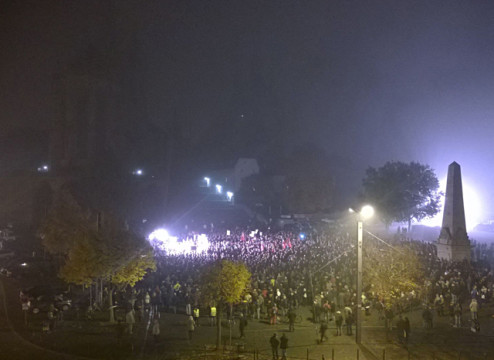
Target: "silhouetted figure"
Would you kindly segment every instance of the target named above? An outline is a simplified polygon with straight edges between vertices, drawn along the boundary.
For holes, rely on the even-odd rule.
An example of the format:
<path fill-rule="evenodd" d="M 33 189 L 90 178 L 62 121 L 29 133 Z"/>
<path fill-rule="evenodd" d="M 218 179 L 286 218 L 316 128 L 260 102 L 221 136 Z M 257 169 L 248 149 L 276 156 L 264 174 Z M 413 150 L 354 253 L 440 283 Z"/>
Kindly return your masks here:
<path fill-rule="evenodd" d="M 278 348 L 280 344 L 279 339 L 278 341 L 277 336 L 275 332 L 272 337 L 270 339 L 270 345 L 272 350 L 273 360 L 278 360 Z"/>
<path fill-rule="evenodd" d="M 280 339 L 280 347 L 282 354 L 282 360 L 286 360 L 286 353 L 288 346 L 288 339 L 284 333 Z"/>

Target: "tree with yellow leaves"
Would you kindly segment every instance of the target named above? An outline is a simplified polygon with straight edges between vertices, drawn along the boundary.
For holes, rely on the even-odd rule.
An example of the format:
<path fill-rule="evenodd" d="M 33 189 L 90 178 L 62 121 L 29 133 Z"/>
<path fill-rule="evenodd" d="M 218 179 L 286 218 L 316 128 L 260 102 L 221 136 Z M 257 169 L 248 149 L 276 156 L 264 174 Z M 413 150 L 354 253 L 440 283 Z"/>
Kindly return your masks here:
<path fill-rule="evenodd" d="M 142 279 L 148 271 L 156 271 L 156 266 L 151 247 L 145 240 L 127 229 L 114 218 L 108 217 L 103 227 L 97 228 L 91 219 L 90 212 L 84 212 L 79 205 L 70 200 L 70 196 L 61 196 L 57 204 L 40 229 L 39 233 L 43 240 L 43 244 L 48 251 L 62 259 L 59 275 L 66 282 L 80 285 L 89 286 L 98 281 L 107 283 L 123 288 L 128 285 L 134 286 L 136 282 Z M 110 321 L 114 321 L 112 289 L 109 290 L 109 299 Z"/>
<path fill-rule="evenodd" d="M 217 339 L 217 348 L 219 348 L 221 343 L 221 311 L 222 305 L 228 304 L 232 313 L 233 305 L 241 301 L 250 286 L 250 282 L 251 274 L 244 263 L 237 263 L 226 260 L 222 260 L 212 264 L 203 272 L 201 292 L 205 301 L 212 302 L 218 304 Z"/>
<path fill-rule="evenodd" d="M 364 269 L 363 276 L 364 288 L 368 288 L 384 301 L 385 308 L 391 308 L 409 298 L 413 294 L 418 297 L 422 287 L 425 277 L 424 267 L 418 256 L 412 249 L 405 245 L 392 246 L 383 246 L 376 243 L 366 243 L 364 246 Z"/>

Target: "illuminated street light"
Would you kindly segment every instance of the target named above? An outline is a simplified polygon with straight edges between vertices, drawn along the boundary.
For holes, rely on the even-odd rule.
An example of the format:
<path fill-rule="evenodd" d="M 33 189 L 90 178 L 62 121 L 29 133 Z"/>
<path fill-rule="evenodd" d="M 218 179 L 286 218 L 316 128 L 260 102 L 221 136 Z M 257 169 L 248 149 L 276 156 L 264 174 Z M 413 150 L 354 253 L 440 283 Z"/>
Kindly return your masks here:
<path fill-rule="evenodd" d="M 364 205 L 366 206 L 363 206 L 360 212 L 360 214 L 364 220 L 367 219 L 371 218 L 374 214 L 374 209 L 373 207 L 369 205 Z"/>
<path fill-rule="evenodd" d="M 216 184 L 216 187 L 215 185 L 217 193 L 221 194 L 222 192 L 222 186 L 218 184 Z"/>
<path fill-rule="evenodd" d="M 210 187 L 210 178 L 208 177 L 204 177 L 204 181 L 206 182 L 206 186 L 209 187 Z"/>
<path fill-rule="evenodd" d="M 134 170 L 133 174 L 137 176 L 142 176 L 144 173 L 142 169 L 137 169 L 135 170 Z"/>
<path fill-rule="evenodd" d="M 226 194 L 228 201 L 232 201 L 232 199 L 234 195 L 234 193 L 230 191 L 227 191 Z"/>
<path fill-rule="evenodd" d="M 356 324 L 356 343 L 361 345 L 362 325 L 361 327 L 362 319 L 362 257 L 363 235 L 363 220 L 368 219 L 374 215 L 374 211 L 373 207 L 369 205 L 365 205 L 358 214 L 359 218 L 357 222 L 357 295 L 356 293 L 357 299 Z M 356 213 L 351 207 L 349 210 L 352 213 Z"/>
<path fill-rule="evenodd" d="M 45 164 L 46 165 L 43 165 L 37 168 L 37 171 L 40 172 L 48 172 L 49 170 L 49 166 Z"/>

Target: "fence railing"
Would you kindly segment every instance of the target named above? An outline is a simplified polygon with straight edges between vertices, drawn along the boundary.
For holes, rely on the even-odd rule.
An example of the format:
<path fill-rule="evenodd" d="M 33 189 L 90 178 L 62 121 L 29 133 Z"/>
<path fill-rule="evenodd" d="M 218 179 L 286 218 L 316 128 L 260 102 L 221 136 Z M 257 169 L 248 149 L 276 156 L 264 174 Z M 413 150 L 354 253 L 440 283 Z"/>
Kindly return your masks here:
<path fill-rule="evenodd" d="M 279 359 L 284 360 L 359 360 L 366 359 L 389 360 L 409 360 L 413 359 L 428 360 L 487 360 L 494 359 L 494 353 L 480 353 L 472 355 L 471 351 L 467 352 L 457 351 L 445 352 L 435 351 L 429 352 L 425 351 L 418 354 L 412 353 L 405 349 L 399 355 L 395 352 L 383 349 L 378 353 L 375 351 L 364 351 L 360 348 L 343 351 L 334 348 L 328 349 L 323 354 L 319 351 L 315 353 L 306 348 L 305 356 L 298 355 L 298 356 L 287 355 L 286 359 L 283 359 L 279 351 Z M 224 346 L 221 350 L 207 351 L 201 354 L 196 354 L 190 357 L 184 356 L 180 359 L 215 360 L 269 360 L 273 358 L 272 354 L 266 351 L 262 352 L 256 349 L 252 351 L 244 351 L 243 348 L 235 346 Z"/>

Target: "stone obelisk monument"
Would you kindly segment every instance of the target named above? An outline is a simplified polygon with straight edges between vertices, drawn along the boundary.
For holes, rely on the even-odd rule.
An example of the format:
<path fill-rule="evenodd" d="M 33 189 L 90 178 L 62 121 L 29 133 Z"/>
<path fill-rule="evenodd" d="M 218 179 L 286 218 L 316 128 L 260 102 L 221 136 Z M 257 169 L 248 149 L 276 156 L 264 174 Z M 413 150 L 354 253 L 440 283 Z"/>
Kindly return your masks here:
<path fill-rule="evenodd" d="M 470 249 L 470 242 L 466 230 L 461 174 L 461 169 L 458 163 L 454 162 L 449 165 L 445 198 L 443 219 L 441 231 L 437 243 L 437 253 L 439 258 L 448 260 L 459 261 L 465 260 L 470 261 L 471 256 Z"/>

